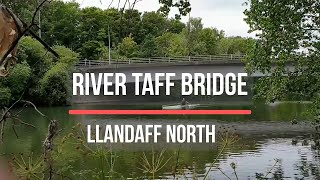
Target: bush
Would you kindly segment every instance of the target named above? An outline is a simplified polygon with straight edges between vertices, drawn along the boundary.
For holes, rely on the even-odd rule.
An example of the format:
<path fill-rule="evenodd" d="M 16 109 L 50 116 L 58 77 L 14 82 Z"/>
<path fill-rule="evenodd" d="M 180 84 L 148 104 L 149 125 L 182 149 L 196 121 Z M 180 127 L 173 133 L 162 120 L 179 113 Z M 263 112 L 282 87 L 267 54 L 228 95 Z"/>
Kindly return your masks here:
<path fill-rule="evenodd" d="M 14 67 L 12 71 L 9 75 L 4 84 L 11 90 L 12 96 L 12 100 L 17 100 L 26 89 L 28 82 L 30 78 L 31 73 L 31 69 L 29 65 L 25 62 L 21 63 L 23 64 L 18 64 Z"/>
<path fill-rule="evenodd" d="M 54 49 L 59 55 L 60 57 L 58 61 L 58 62 L 68 64 L 66 65 L 70 67 L 75 65 L 79 60 L 79 54 L 63 46 L 55 46 Z"/>
<path fill-rule="evenodd" d="M 123 56 L 128 58 L 137 57 L 139 53 L 139 48 L 137 44 L 131 36 L 131 35 L 122 40 L 122 42 L 118 45 L 117 49 L 120 56 Z"/>
<path fill-rule="evenodd" d="M 22 38 L 19 44 L 19 49 L 18 56 L 19 62 L 23 62 L 26 61 L 32 69 L 33 75 L 36 77 L 41 77 L 43 76 L 45 72 L 49 70 L 53 64 L 53 62 L 52 55 L 45 49 L 41 43 L 34 39 L 30 37 L 26 37 Z"/>
<path fill-rule="evenodd" d="M 45 97 L 45 102 L 49 105 L 58 105 L 65 104 L 66 102 L 67 97 L 68 93 L 68 89 L 67 85 L 69 80 L 68 65 L 65 63 L 57 63 L 53 68 L 49 70 L 41 80 L 40 83 L 40 88 L 42 96 Z"/>
<path fill-rule="evenodd" d="M 11 93 L 9 88 L 4 87 L 0 87 L 0 106 L 6 106 L 8 103 L 9 105 L 9 103 L 11 99 Z"/>
<path fill-rule="evenodd" d="M 96 41 L 86 41 L 79 50 L 81 55 L 81 58 L 85 59 L 96 60 L 100 58 L 105 52 L 105 47 L 103 43 L 104 42 Z"/>
<path fill-rule="evenodd" d="M 78 54 L 69 49 L 62 46 L 55 46 L 54 49 L 60 56 L 58 60 L 49 52 L 36 40 L 30 37 L 24 37 L 19 44 L 18 63 L 12 70 L 7 78 L 0 78 L 0 105 L 7 106 L 12 101 L 16 100 L 24 93 L 23 98 L 31 101 L 39 105 L 61 105 L 65 104 L 68 93 L 68 83 L 72 69 L 78 60 Z"/>

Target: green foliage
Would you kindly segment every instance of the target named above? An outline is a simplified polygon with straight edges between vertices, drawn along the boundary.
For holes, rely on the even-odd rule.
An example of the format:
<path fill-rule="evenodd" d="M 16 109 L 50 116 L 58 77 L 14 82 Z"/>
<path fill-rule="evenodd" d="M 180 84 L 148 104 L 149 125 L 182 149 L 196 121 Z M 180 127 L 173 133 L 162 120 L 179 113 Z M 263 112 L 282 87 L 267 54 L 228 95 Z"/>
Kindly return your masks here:
<path fill-rule="evenodd" d="M 202 55 L 207 54 L 207 50 L 208 51 L 206 47 L 206 44 L 205 43 L 200 41 L 200 42 L 195 43 L 192 47 L 192 50 L 190 51 L 191 53 L 191 55 L 197 55 L 195 56 L 199 55 Z"/>
<path fill-rule="evenodd" d="M 37 41 L 30 37 L 25 37 L 21 39 L 19 46 L 19 50 L 18 57 L 19 61 L 26 61 L 32 68 L 32 69 L 36 76 L 41 76 L 51 67 L 52 63 L 52 59 L 49 52 L 43 47 L 39 41 Z"/>
<path fill-rule="evenodd" d="M 149 34 L 155 37 L 161 36 L 165 31 L 176 33 L 180 33 L 185 26 L 182 22 L 172 19 L 168 19 L 162 14 L 158 12 L 150 12 L 142 13 L 136 10 L 128 9 L 124 10 L 124 11 L 112 8 L 110 9 L 104 10 L 94 7 L 90 7 L 81 9 L 79 4 L 75 2 L 64 2 L 60 0 L 57 0 L 44 7 L 42 14 L 42 23 L 43 39 L 51 45 L 59 44 L 73 49 L 81 54 L 81 59 L 106 59 L 106 54 L 108 54 L 107 48 L 109 41 L 108 33 L 110 32 L 111 49 L 116 49 L 123 40 L 125 38 L 131 36 L 138 45 L 142 45 Z M 179 7 L 176 5 L 168 5 L 171 6 Z M 136 52 L 136 56 L 140 54 Z M 115 55 L 115 52 L 110 53 Z"/>
<path fill-rule="evenodd" d="M 63 46 L 55 46 L 54 49 L 59 55 L 60 57 L 58 61 L 62 63 L 64 63 L 68 65 L 70 67 L 74 66 L 78 61 L 79 54 Z"/>
<path fill-rule="evenodd" d="M 29 65 L 25 62 L 16 65 L 13 69 L 10 74 L 5 81 L 5 83 L 4 83 L 10 90 L 12 94 L 12 100 L 17 100 L 24 91 L 25 91 L 32 71 Z"/>
<path fill-rule="evenodd" d="M 157 47 L 157 56 L 162 56 L 164 57 L 169 56 L 169 48 L 171 44 L 172 38 L 173 40 L 174 34 L 172 33 L 164 33 L 164 34 L 160 36 L 155 39 Z"/>
<path fill-rule="evenodd" d="M 184 36 L 183 36 L 179 34 L 174 34 L 174 35 L 171 40 L 170 44 L 168 48 L 168 52 L 169 56 L 186 56 L 188 52 L 187 46 L 186 45 L 187 41 Z"/>
<path fill-rule="evenodd" d="M 80 49 L 80 53 L 82 57 L 86 57 L 87 59 L 94 60 L 99 59 L 103 54 L 105 50 L 104 44 L 102 42 L 96 41 L 88 41 L 83 44 L 83 45 Z"/>
<path fill-rule="evenodd" d="M 128 58 L 135 57 L 138 55 L 138 46 L 137 44 L 131 36 L 124 38 L 120 44 L 118 46 L 118 51 L 119 55 L 124 56 Z"/>
<path fill-rule="evenodd" d="M 144 57 L 153 57 L 157 55 L 157 49 L 156 45 L 157 46 L 156 42 L 155 37 L 149 34 L 145 39 L 141 46 L 141 55 Z"/>
<path fill-rule="evenodd" d="M 0 106 L 5 106 L 10 102 L 11 98 L 11 92 L 9 88 L 5 87 L 0 87 Z"/>
<path fill-rule="evenodd" d="M 176 19 L 180 19 L 182 14 L 182 16 L 185 16 L 191 12 L 191 5 L 189 1 L 190 0 L 171 1 L 173 0 L 159 0 L 159 2 L 161 5 L 160 9 L 158 10 L 166 16 L 168 16 L 168 15 L 170 11 L 171 7 L 175 7 L 178 8 L 179 12 L 179 14 L 175 14 L 176 18 Z"/>
<path fill-rule="evenodd" d="M 188 51 L 187 52 L 187 48 L 186 44 L 187 42 L 185 38 L 182 34 L 166 33 L 163 34 L 163 35 L 156 38 L 157 56 L 186 56 Z"/>
<path fill-rule="evenodd" d="M 62 1 L 52 1 L 49 6 L 44 7 L 44 10 L 41 11 L 42 15 L 42 25 L 43 37 L 45 41 L 52 45 L 60 44 L 71 48 L 76 48 L 80 47 L 78 36 L 81 31 L 77 27 L 81 19 L 81 15 L 79 9 L 79 4 L 74 2 L 68 2 L 66 3 Z"/>
<path fill-rule="evenodd" d="M 171 7 L 178 8 L 180 15 L 186 15 L 190 10 L 190 3 L 186 1 L 173 2 L 160 0 L 159 2 L 162 6 L 158 12 L 146 12 L 142 13 L 134 9 L 118 9 L 112 8 L 105 10 L 96 7 L 80 8 L 79 4 L 73 1 L 69 2 L 65 2 L 61 0 L 56 0 L 49 3 L 45 4 L 41 12 L 42 16 L 41 28 L 42 32 L 42 38 L 60 54 L 60 60 L 53 57 L 39 42 L 34 40 L 30 37 L 24 37 L 19 44 L 19 50 L 18 57 L 20 64 L 18 64 L 9 77 L 1 82 L 1 87 L 9 88 L 11 94 L 9 100 L 16 100 L 25 88 L 26 89 L 25 96 L 33 101 L 37 103 L 56 104 L 61 103 L 62 97 L 66 97 L 67 92 L 65 83 L 67 83 L 66 76 L 73 69 L 71 68 L 79 59 L 107 60 L 109 57 L 109 48 L 111 49 L 111 59 L 117 59 L 139 57 L 172 56 L 205 55 L 212 55 L 224 52 L 231 53 L 242 53 L 247 51 L 245 46 L 249 43 L 242 38 L 237 38 L 229 41 L 224 38 L 224 33 L 214 28 L 204 28 L 201 18 L 191 18 L 189 23 L 185 24 L 177 19 L 168 19 L 167 13 L 169 12 Z M 36 7 L 35 3 L 28 0 L 20 3 L 13 1 L 4 0 L 3 2 L 17 14 L 28 20 L 32 17 L 32 13 Z M 49 88 L 49 83 L 59 81 L 59 86 L 56 92 Z"/>
<path fill-rule="evenodd" d="M 159 13 L 155 12 L 147 12 L 142 15 L 141 24 L 141 28 L 142 34 L 150 35 L 156 37 L 162 35 L 166 30 L 168 21 L 164 16 Z"/>
<path fill-rule="evenodd" d="M 269 73 L 271 77 L 261 78 L 255 88 L 258 93 L 257 97 L 270 101 L 281 100 L 285 98 L 289 95 L 293 95 L 296 99 L 313 100 L 317 104 L 320 91 L 320 64 L 318 62 L 320 58 L 319 43 L 320 38 L 319 33 L 320 26 L 319 15 L 320 4 L 318 0 L 312 0 L 290 1 L 283 0 L 275 2 L 273 1 L 267 1 L 249 0 L 250 8 L 245 11 L 247 17 L 246 21 L 250 26 L 250 31 L 258 33 L 258 39 L 249 55 L 247 62 L 247 68 L 249 72 L 254 72 L 259 71 L 265 73 Z M 295 67 L 289 70 L 286 66 L 289 62 Z"/>
<path fill-rule="evenodd" d="M 27 96 L 35 102 L 41 101 L 40 91 L 39 90 L 38 83 L 39 81 L 50 68 L 52 67 L 53 63 L 52 55 L 47 51 L 45 49 L 39 42 L 30 37 L 25 37 L 20 40 L 19 47 L 19 51 L 18 56 L 19 62 L 26 62 L 30 67 L 32 71 L 31 72 L 30 80 L 28 84 L 29 88 L 28 87 L 28 92 L 26 92 Z"/>
<path fill-rule="evenodd" d="M 178 15 L 185 15 L 191 10 L 189 1 L 174 1 L 160 0 L 159 2 L 162 7 L 156 12 L 146 12 L 142 13 L 135 9 L 120 9 L 111 8 L 105 10 L 95 7 L 80 8 L 80 4 L 74 1 L 69 2 L 65 2 L 61 0 L 56 0 L 46 4 L 41 11 L 42 16 L 41 21 L 42 38 L 51 46 L 60 45 L 72 49 L 80 54 L 80 59 L 92 59 L 99 60 L 108 59 L 109 55 L 109 39 L 110 41 L 111 55 L 113 59 L 118 59 L 123 56 L 134 57 L 132 56 L 147 57 L 151 57 L 163 55 L 167 56 L 186 55 L 209 55 L 219 54 L 219 42 L 224 36 L 223 31 L 219 31 L 214 28 L 204 28 L 200 18 L 191 18 L 189 23 L 185 24 L 178 19 L 169 19 L 167 15 L 171 8 L 178 8 L 179 12 Z M 40 58 L 44 59 L 41 63 L 37 64 L 35 77 L 40 77 L 54 65 L 45 59 L 53 59 L 50 57 L 43 57 L 46 52 L 38 42 L 32 42 L 36 44 L 31 44 L 32 49 L 36 49 L 40 50 L 35 52 L 35 57 L 28 58 L 28 61 L 32 60 L 34 64 Z M 6 0 L 3 2 L 13 9 L 15 13 L 25 15 L 26 19 L 30 19 L 36 6 L 34 2 L 19 3 L 15 4 Z M 168 49 L 168 47 L 163 45 L 163 41 L 157 45 L 156 38 L 165 39 L 169 36 L 165 33 L 173 33 L 175 37 L 171 40 L 170 44 L 173 49 Z M 136 44 L 131 47 L 127 48 L 122 45 L 127 37 L 133 38 Z M 26 52 L 19 55 L 30 57 L 33 55 L 28 52 L 28 47 L 24 46 L 30 44 L 29 39 L 22 43 L 23 48 Z M 238 52 L 236 44 L 233 49 L 228 52 Z M 163 47 L 166 49 L 161 49 L 158 47 Z M 139 51 L 137 47 L 142 48 Z M 31 66 L 32 62 L 28 62 Z"/>
<path fill-rule="evenodd" d="M 214 55 L 220 53 L 219 51 L 218 53 L 218 45 L 222 38 L 223 38 L 224 34 L 224 32 L 222 31 L 218 31 L 217 29 L 211 28 L 205 28 L 199 33 L 199 37 L 198 38 L 201 43 L 202 41 L 204 45 L 206 50 L 206 54 Z"/>
<path fill-rule="evenodd" d="M 56 64 L 49 70 L 48 70 L 39 82 L 40 84 L 40 89 L 41 97 L 45 97 L 44 100 L 48 105 L 58 105 L 65 104 L 68 98 L 69 93 L 70 94 L 68 86 L 69 86 L 70 82 L 69 83 L 70 77 L 70 73 L 74 66 L 78 61 L 78 54 L 62 46 L 56 46 L 54 49 L 57 51 L 60 56 L 60 58 Z"/>
<path fill-rule="evenodd" d="M 182 32 L 182 31 L 186 26 L 185 24 L 178 20 L 174 19 L 170 19 L 168 23 L 169 25 L 167 26 L 168 32 L 177 33 L 177 34 Z"/>
<path fill-rule="evenodd" d="M 119 35 L 122 39 L 126 37 L 131 36 L 134 38 L 137 43 L 141 43 L 143 40 L 144 36 L 141 36 L 141 13 L 137 10 L 133 9 L 127 9 L 129 10 L 125 10 L 124 14 L 122 15 L 122 19 L 120 15 L 120 20 Z"/>
<path fill-rule="evenodd" d="M 78 27 L 80 31 L 79 38 L 81 43 L 85 43 L 85 42 L 93 40 L 98 41 L 97 36 L 100 40 L 104 40 L 107 36 L 106 30 L 107 30 L 106 26 L 108 22 L 107 20 L 106 22 L 107 17 L 105 12 L 102 10 L 98 8 L 94 7 L 89 7 L 91 8 L 85 8 L 81 11 L 80 12 L 80 16 L 81 20 Z"/>
<path fill-rule="evenodd" d="M 253 49 L 255 44 L 255 40 L 250 38 L 234 37 L 225 37 L 227 38 L 222 38 L 218 44 L 218 52 L 220 52 L 222 54 L 247 54 Z"/>
<path fill-rule="evenodd" d="M 48 71 L 40 81 L 40 89 L 42 96 L 42 97 L 46 97 L 45 100 L 49 105 L 57 105 L 64 104 L 66 103 L 67 91 L 68 87 L 67 86 L 68 80 L 69 80 L 68 65 L 64 63 L 58 63 L 54 66 Z"/>
<path fill-rule="evenodd" d="M 219 54 L 218 45 L 221 40 L 224 36 L 224 32 L 218 30 L 214 28 L 203 28 L 202 18 L 191 18 L 189 22 L 187 23 L 187 27 L 183 30 L 182 34 L 184 35 L 187 40 L 187 44 L 188 52 L 189 55 L 208 55 L 208 54 L 212 55 Z"/>
<path fill-rule="evenodd" d="M 56 64 L 48 71 L 46 73 L 42 79 L 40 81 L 40 87 L 41 95 L 46 98 L 47 103 L 50 105 L 58 105 L 65 104 L 69 94 L 70 94 L 68 86 L 69 86 L 70 74 L 70 73 L 74 66 L 78 61 L 79 60 L 78 58 L 79 54 L 72 51 L 62 46 L 56 46 L 54 49 L 57 51 L 60 56 L 60 58 Z"/>
<path fill-rule="evenodd" d="M 5 5 L 5 6 L 9 8 L 14 12 L 21 18 L 25 20 L 31 21 L 31 20 L 33 13 L 35 6 L 36 8 L 37 3 L 36 1 L 30 0 L 26 0 L 22 1 L 18 0 L 1 0 L 1 3 Z"/>
<path fill-rule="evenodd" d="M 18 99 L 22 94 L 24 99 L 29 99 L 36 104 L 47 105 L 58 105 L 65 104 L 67 98 L 70 73 L 75 65 L 78 61 L 78 54 L 62 46 L 55 46 L 54 49 L 60 56 L 59 60 L 45 50 L 45 48 L 37 41 L 30 37 L 25 37 L 20 40 L 18 58 L 20 63 L 15 66 L 7 78 L 1 79 L 0 86 L 2 92 L 0 96 L 1 101 L 1 105 L 5 106 Z"/>

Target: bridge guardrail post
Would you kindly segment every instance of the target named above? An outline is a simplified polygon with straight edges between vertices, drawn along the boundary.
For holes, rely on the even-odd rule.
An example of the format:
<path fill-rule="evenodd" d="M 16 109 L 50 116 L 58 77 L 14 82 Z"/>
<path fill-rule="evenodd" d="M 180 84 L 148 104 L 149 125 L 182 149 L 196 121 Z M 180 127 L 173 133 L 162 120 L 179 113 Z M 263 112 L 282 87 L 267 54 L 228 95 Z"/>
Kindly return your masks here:
<path fill-rule="evenodd" d="M 130 65 L 131 63 L 131 59 L 129 57 L 128 62 Z"/>
<path fill-rule="evenodd" d="M 149 56 L 149 61 L 148 61 L 150 65 L 151 61 L 151 58 Z"/>
<path fill-rule="evenodd" d="M 189 58 L 189 63 L 191 61 L 191 57 L 189 55 L 188 60 Z"/>
<path fill-rule="evenodd" d="M 168 60 L 169 64 L 171 61 L 169 56 L 169 62 Z"/>
<path fill-rule="evenodd" d="M 233 55 L 231 53 L 231 60 L 233 60 Z"/>

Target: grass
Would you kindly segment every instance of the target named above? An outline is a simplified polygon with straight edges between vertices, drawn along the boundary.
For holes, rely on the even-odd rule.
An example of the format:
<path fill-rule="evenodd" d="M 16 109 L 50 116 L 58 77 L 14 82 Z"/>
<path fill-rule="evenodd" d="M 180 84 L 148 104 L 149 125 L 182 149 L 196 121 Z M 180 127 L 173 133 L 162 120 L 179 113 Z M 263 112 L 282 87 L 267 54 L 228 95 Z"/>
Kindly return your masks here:
<path fill-rule="evenodd" d="M 145 152 L 143 152 L 143 154 L 141 158 L 142 162 L 140 163 L 141 167 L 142 168 L 138 168 L 141 170 L 146 174 L 150 174 L 152 175 L 152 179 L 155 179 L 157 173 L 167 165 L 170 160 L 171 160 L 172 156 L 166 160 L 163 158 L 165 158 L 164 153 L 165 155 L 165 151 L 164 149 L 159 152 L 161 153 L 156 153 L 152 147 L 151 158 L 148 158 Z"/>
<path fill-rule="evenodd" d="M 44 178 L 44 172 L 45 170 L 43 162 L 43 156 L 37 157 L 39 158 L 34 158 L 32 154 L 26 157 L 22 154 L 21 154 L 17 157 L 14 156 L 11 163 L 13 170 L 19 179 L 24 179 L 28 180 L 39 179 L 39 180 Z"/>

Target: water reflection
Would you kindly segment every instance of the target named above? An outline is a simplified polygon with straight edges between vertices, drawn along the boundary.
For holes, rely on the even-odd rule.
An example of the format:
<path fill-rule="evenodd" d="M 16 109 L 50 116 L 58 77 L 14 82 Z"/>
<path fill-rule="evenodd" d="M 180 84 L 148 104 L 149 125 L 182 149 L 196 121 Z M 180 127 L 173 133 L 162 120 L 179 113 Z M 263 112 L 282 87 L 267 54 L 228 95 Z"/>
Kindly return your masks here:
<path fill-rule="evenodd" d="M 291 138 L 283 138 L 279 139 L 271 139 L 255 143 L 258 150 L 255 152 L 245 151 L 240 154 L 235 154 L 231 152 L 227 154 L 226 158 L 221 159 L 221 160 L 217 166 L 221 169 L 227 174 L 234 177 L 234 173 L 230 166 L 231 163 L 233 162 L 237 164 L 237 173 L 240 179 L 253 179 L 267 176 L 267 178 L 276 179 L 302 179 L 307 177 L 311 179 L 319 179 L 319 164 L 320 162 L 318 157 L 317 152 L 311 151 L 311 146 L 302 146 L 301 142 L 295 146 L 291 145 Z M 214 170 L 208 174 L 216 179 L 223 179 L 227 178 L 218 170 Z M 275 165 L 276 160 L 280 161 Z M 272 171 L 269 173 L 270 169 Z"/>
<path fill-rule="evenodd" d="M 60 123 L 60 128 L 62 129 L 61 136 L 69 134 L 73 126 L 79 122 L 90 120 L 105 121 L 116 121 L 125 123 L 160 122 L 164 123 L 173 121 L 183 123 L 191 120 L 194 122 L 209 122 L 214 123 L 218 126 L 222 126 L 235 127 L 243 138 L 232 148 L 227 150 L 218 160 L 215 167 L 208 174 L 210 179 L 227 179 L 226 175 L 232 179 L 236 179 L 235 174 L 230 164 L 235 162 L 237 176 L 241 179 L 260 179 L 265 177 L 271 179 L 320 179 L 319 156 L 319 152 L 311 148 L 312 144 L 311 141 L 305 140 L 311 131 L 309 126 L 295 125 L 291 125 L 290 121 L 294 118 L 302 119 L 302 114 L 307 104 L 286 103 L 268 106 L 259 104 L 251 105 L 214 105 L 208 108 L 214 109 L 239 108 L 246 109 L 250 108 L 254 113 L 250 116 L 129 116 L 69 116 L 67 113 L 69 109 L 101 109 L 110 108 L 135 109 L 143 107 L 132 106 L 117 106 L 85 105 L 69 107 L 39 108 L 42 112 L 53 119 L 57 119 Z M 207 147 L 207 149 L 198 149 L 191 145 L 187 148 L 171 148 L 165 147 L 165 159 L 171 159 L 159 173 L 162 178 L 172 179 L 176 171 L 176 177 L 182 179 L 198 177 L 200 179 L 205 175 L 219 151 L 216 147 Z M 37 126 L 36 130 L 23 126 L 17 127 L 17 131 L 19 135 L 19 140 L 12 131 L 8 125 L 5 132 L 5 146 L 0 146 L 0 154 L 4 154 L 9 158 L 11 153 L 40 153 L 42 143 L 47 131 L 48 120 L 40 116 L 31 109 L 28 109 L 22 114 L 21 118 Z M 114 163 L 114 171 L 126 178 L 135 177 L 146 177 L 141 168 L 141 163 L 142 151 L 134 151 L 123 144 L 120 148 L 113 151 Z M 93 171 L 99 166 L 98 162 L 81 154 L 77 154 L 74 146 L 72 150 L 65 157 L 67 163 L 65 167 L 73 166 L 73 171 L 78 171 L 83 170 L 87 172 Z M 161 105 L 149 105 L 142 108 L 147 109 L 156 109 L 161 107 Z M 74 179 L 85 179 L 75 175 Z M 177 154 L 179 154 L 178 165 L 176 160 Z M 149 155 L 153 153 L 149 151 L 145 154 Z M 71 173 L 71 171 L 66 171 L 66 173 Z M 105 167 L 107 171 L 109 167 Z M 275 160 L 278 160 L 275 165 Z"/>

